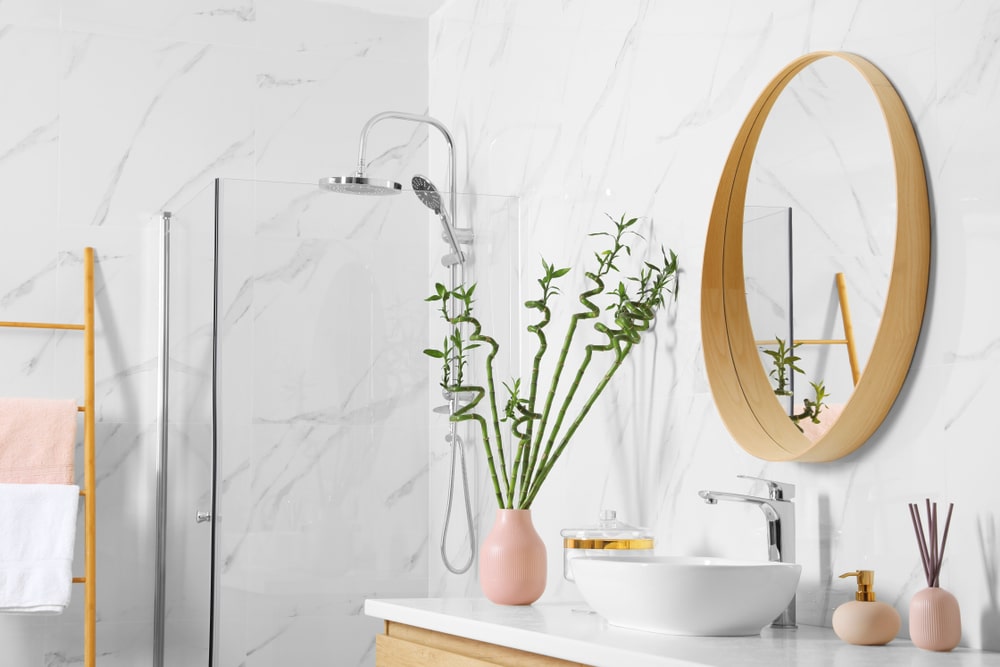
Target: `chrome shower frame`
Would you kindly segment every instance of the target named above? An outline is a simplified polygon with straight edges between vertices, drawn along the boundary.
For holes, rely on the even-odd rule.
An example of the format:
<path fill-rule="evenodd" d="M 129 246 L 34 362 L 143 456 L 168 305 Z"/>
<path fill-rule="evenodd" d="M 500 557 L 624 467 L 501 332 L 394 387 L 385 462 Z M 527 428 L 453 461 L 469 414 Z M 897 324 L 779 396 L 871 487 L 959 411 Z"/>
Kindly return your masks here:
<path fill-rule="evenodd" d="M 454 142 L 450 133 L 445 125 L 431 116 L 394 111 L 386 111 L 371 117 L 362 128 L 359 145 L 357 169 L 354 176 L 342 179 L 345 183 L 356 182 L 367 183 L 373 180 L 366 176 L 367 163 L 366 152 L 369 133 L 376 124 L 387 119 L 399 120 L 430 125 L 441 133 L 448 147 L 448 175 L 447 190 L 449 194 L 449 209 L 452 223 L 448 221 L 448 211 L 436 211 L 442 224 L 446 240 L 452 248 L 456 262 L 465 264 L 465 257 L 459 245 L 459 238 L 454 228 L 457 218 L 457 170 L 454 152 Z M 384 187 L 388 194 L 400 188 L 389 187 L 378 180 L 378 187 Z"/>
<path fill-rule="evenodd" d="M 457 223 L 456 162 L 454 156 L 454 143 L 450 133 L 443 123 L 432 117 L 424 115 L 393 111 L 385 111 L 377 114 L 369 119 L 362 128 L 359 147 L 356 177 L 364 178 L 367 165 L 366 158 L 366 152 L 368 136 L 372 128 L 378 123 L 387 119 L 394 119 L 431 125 L 443 135 L 448 148 L 448 179 L 447 188 L 450 195 L 450 209 L 452 221 Z"/>
<path fill-rule="evenodd" d="M 446 439 L 451 445 L 451 468 L 443 529 L 440 544 L 440 553 L 445 567 L 454 574 L 462 574 L 469 570 L 476 557 L 477 550 L 474 521 L 472 514 L 463 442 L 457 431 L 457 423 L 449 421 L 449 432 Z M 430 125 L 439 131 L 448 146 L 448 174 L 447 189 L 449 197 L 450 221 L 446 211 L 435 211 L 444 229 L 445 239 L 451 247 L 454 257 L 446 256 L 442 261 L 449 270 L 449 289 L 454 290 L 465 281 L 466 256 L 461 250 L 459 243 L 470 244 L 474 238 L 470 228 L 458 229 L 457 192 L 457 176 L 454 143 L 451 134 L 443 123 L 431 116 L 394 111 L 385 111 L 372 116 L 362 128 L 359 144 L 356 179 L 367 179 L 366 173 L 367 163 L 366 154 L 368 137 L 373 127 L 381 121 L 392 119 Z M 453 498 L 456 454 L 460 457 L 470 549 L 469 559 L 461 565 L 453 565 L 447 555 L 446 542 Z M 454 415 L 460 408 L 460 399 L 456 392 L 445 392 L 444 396 L 448 401 L 448 415 Z M 452 370 L 453 377 L 457 377 L 459 359 L 453 355 L 449 360 Z"/>
<path fill-rule="evenodd" d="M 166 572 L 168 477 L 169 440 L 168 425 L 168 401 L 169 333 L 166 324 L 169 320 L 170 288 L 169 264 L 170 258 L 170 229 L 172 213 L 164 211 L 160 217 L 160 243 L 159 252 L 160 270 L 158 291 L 160 324 L 157 343 L 159 354 L 158 364 L 157 409 L 157 446 L 155 471 L 156 475 L 156 507 L 154 581 L 153 667 L 163 667 L 165 647 Z"/>

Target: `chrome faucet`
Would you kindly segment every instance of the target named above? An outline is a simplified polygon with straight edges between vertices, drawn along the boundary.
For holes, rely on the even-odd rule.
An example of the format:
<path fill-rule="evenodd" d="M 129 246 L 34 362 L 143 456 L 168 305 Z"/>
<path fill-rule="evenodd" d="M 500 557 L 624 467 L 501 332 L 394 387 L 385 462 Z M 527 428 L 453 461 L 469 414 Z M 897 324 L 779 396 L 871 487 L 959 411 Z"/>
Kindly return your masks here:
<path fill-rule="evenodd" d="M 745 502 L 757 505 L 763 513 L 767 521 L 768 537 L 768 557 L 771 562 L 795 563 L 795 526 L 794 505 L 791 501 L 795 492 L 795 485 L 739 474 L 739 478 L 764 482 L 768 488 L 768 497 L 764 498 L 742 494 L 704 490 L 699 491 L 698 495 L 709 504 L 717 504 L 720 500 L 724 501 Z M 787 608 L 772 622 L 771 627 L 782 628 L 796 628 L 796 604 L 794 595 Z"/>

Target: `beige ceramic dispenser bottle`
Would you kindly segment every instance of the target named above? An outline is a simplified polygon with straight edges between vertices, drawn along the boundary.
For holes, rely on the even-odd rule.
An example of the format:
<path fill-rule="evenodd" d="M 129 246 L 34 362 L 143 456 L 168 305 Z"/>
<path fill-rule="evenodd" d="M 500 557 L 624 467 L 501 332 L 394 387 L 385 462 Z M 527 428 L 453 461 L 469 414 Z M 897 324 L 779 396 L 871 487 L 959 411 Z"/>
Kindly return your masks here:
<path fill-rule="evenodd" d="M 896 637 L 901 625 L 899 613 L 891 605 L 877 601 L 873 590 L 874 570 L 859 570 L 840 575 L 840 578 L 857 577 L 858 589 L 854 600 L 840 605 L 835 611 L 832 618 L 832 625 L 835 632 L 843 641 L 858 645 L 884 645 Z"/>

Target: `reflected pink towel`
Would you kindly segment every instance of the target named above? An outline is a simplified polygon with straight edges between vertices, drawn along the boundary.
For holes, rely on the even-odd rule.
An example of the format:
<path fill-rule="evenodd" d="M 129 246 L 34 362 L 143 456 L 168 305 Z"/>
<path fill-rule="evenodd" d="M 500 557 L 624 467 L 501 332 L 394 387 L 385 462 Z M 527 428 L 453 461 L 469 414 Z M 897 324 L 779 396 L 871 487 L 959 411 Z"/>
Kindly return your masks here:
<path fill-rule="evenodd" d="M 77 403 L 73 400 L 64 400 L 12 398 L 0 398 L 0 483 L 74 484 L 74 453 L 77 418 Z"/>
<path fill-rule="evenodd" d="M 825 406 L 821 411 L 819 417 L 820 423 L 816 424 L 807 419 L 800 420 L 799 424 L 805 436 L 812 442 L 816 442 L 826 434 L 838 419 L 845 408 L 845 404 L 833 404 Z M 802 408 L 798 407 L 798 412 L 801 412 Z"/>

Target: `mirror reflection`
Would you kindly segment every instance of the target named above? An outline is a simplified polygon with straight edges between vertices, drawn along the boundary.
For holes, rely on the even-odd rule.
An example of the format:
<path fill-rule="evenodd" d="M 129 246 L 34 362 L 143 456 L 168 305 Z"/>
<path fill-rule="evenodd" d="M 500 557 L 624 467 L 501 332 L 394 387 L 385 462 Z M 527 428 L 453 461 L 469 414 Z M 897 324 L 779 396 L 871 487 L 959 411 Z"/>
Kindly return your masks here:
<path fill-rule="evenodd" d="M 865 78 L 850 64 L 834 57 L 815 61 L 795 75 L 772 108 L 763 127 L 749 174 L 743 222 L 743 259 L 748 311 L 760 361 L 784 410 L 809 440 L 815 442 L 829 430 L 850 398 L 868 360 L 882 316 L 891 270 L 896 229 L 896 192 L 892 146 L 881 107 Z"/>

